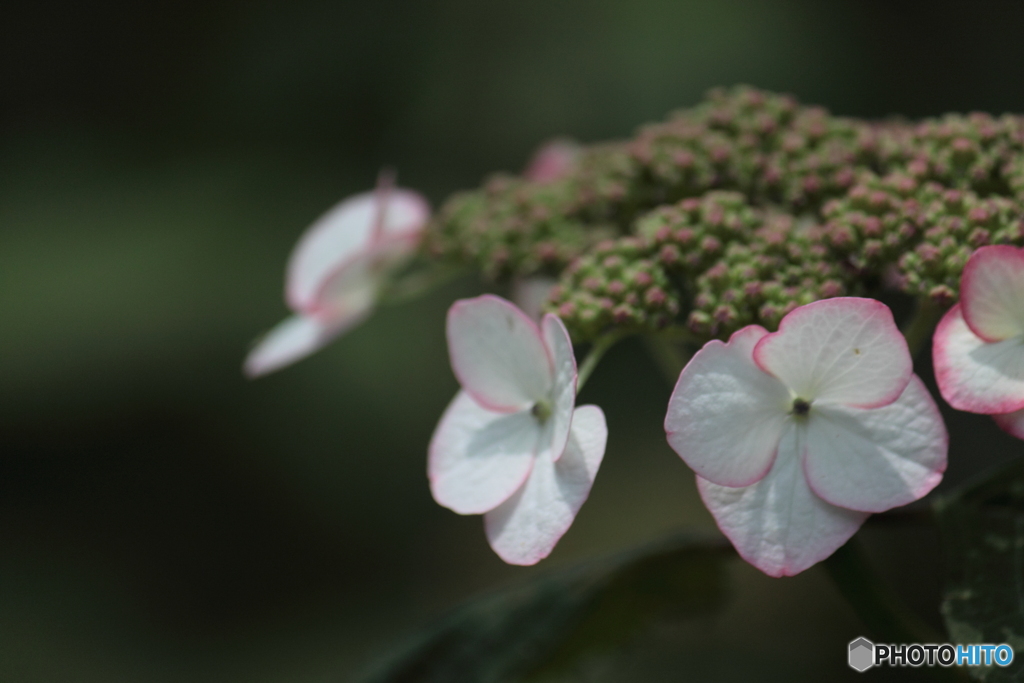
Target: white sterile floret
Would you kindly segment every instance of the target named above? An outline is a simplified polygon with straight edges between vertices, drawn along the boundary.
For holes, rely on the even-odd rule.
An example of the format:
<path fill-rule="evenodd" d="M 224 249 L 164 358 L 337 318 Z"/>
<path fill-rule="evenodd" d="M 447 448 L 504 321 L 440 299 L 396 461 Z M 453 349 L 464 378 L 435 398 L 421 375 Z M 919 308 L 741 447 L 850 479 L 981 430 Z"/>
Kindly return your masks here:
<path fill-rule="evenodd" d="M 935 404 L 920 379 L 913 375 L 909 350 L 887 307 L 873 299 L 833 298 L 797 308 L 781 320 L 779 332 L 771 333 L 756 325 L 735 332 L 727 343 L 710 341 L 683 370 L 670 400 L 665 426 L 670 445 L 696 473 L 700 494 L 720 527 L 743 558 L 771 576 L 794 575 L 829 556 L 853 535 L 869 514 L 905 504 L 924 496 L 938 484 L 946 465 L 948 436 Z"/>
<path fill-rule="evenodd" d="M 284 367 L 316 351 L 341 334 L 362 322 L 372 311 L 381 287 L 396 269 L 405 264 L 415 251 L 429 217 L 429 206 L 418 193 L 385 185 L 375 190 L 345 199 L 317 220 L 301 237 L 290 257 L 286 275 L 286 301 L 295 313 L 265 334 L 248 356 L 244 365 L 246 376 L 257 377 Z"/>
<path fill-rule="evenodd" d="M 571 343 L 565 327 L 555 315 L 546 315 L 539 326 L 511 303 L 494 295 L 457 301 L 448 312 L 447 335 L 452 368 L 462 387 L 442 416 L 429 446 L 428 473 L 433 497 L 440 504 L 460 514 L 485 514 L 485 530 L 491 546 L 508 564 L 531 565 L 546 557 L 571 524 L 587 496 L 604 454 L 607 430 L 603 413 L 597 406 L 575 407 L 577 371 Z"/>
<path fill-rule="evenodd" d="M 961 301 L 947 312 L 939 324 L 933 340 L 933 356 L 936 378 L 942 396 L 954 408 L 974 413 L 991 414 L 1002 428 L 1020 438 L 1024 438 L 1024 372 L 1024 249 L 1003 245 L 979 248 L 965 266 L 961 281 Z"/>

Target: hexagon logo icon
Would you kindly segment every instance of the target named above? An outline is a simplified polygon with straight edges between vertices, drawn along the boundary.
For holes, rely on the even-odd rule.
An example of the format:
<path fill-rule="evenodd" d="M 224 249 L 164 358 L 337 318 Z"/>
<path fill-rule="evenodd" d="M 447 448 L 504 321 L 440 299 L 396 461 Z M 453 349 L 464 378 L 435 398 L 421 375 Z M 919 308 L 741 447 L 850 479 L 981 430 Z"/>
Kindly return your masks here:
<path fill-rule="evenodd" d="M 848 662 L 850 667 L 859 672 L 863 672 L 872 667 L 874 663 L 874 644 L 863 637 L 859 637 L 849 643 L 848 658 Z"/>

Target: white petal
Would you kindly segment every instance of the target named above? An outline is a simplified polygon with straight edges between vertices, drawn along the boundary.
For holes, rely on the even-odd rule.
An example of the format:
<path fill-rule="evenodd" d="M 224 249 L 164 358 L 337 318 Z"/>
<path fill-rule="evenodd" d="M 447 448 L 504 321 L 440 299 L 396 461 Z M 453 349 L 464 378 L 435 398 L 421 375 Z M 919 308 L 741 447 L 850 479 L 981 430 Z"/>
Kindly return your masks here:
<path fill-rule="evenodd" d="M 562 321 L 554 315 L 547 314 L 542 321 L 542 334 L 554 364 L 554 376 L 551 394 L 551 414 L 545 426 L 550 430 L 550 447 L 553 460 L 558 460 L 565 449 L 569 433 L 576 396 L 577 369 L 570 337 Z M 548 444 L 542 444 L 542 448 Z"/>
<path fill-rule="evenodd" d="M 508 499 L 528 479 L 533 463 L 541 427 L 529 412 L 507 414 L 491 411 L 477 404 L 467 392 L 460 391 L 445 411 L 432 437 L 429 448 L 428 473 L 432 493 L 436 502 L 461 514 L 477 514 L 489 511 Z"/>
<path fill-rule="evenodd" d="M 963 318 L 962 305 L 958 304 L 949 310 L 940 321 L 933 338 L 933 363 L 937 384 L 944 399 L 955 409 L 977 413 L 1006 413 L 1024 408 L 1024 339 L 1019 337 L 993 343 L 986 342 L 974 333 Z"/>
<path fill-rule="evenodd" d="M 512 300 L 531 319 L 539 321 L 543 313 L 542 309 L 557 282 L 555 278 L 544 276 L 534 276 L 515 280 L 513 284 Z"/>
<path fill-rule="evenodd" d="M 571 525 L 579 509 L 588 496 L 605 451 L 607 430 L 603 413 L 596 405 L 578 407 L 573 413 L 571 433 L 564 454 L 556 463 L 549 457 L 539 456 L 525 485 L 508 500 L 485 515 L 485 529 L 491 546 L 502 559 L 510 564 L 531 565 L 548 556 L 558 541 Z"/>
<path fill-rule="evenodd" d="M 248 355 L 244 363 L 243 370 L 247 377 L 255 378 L 277 370 L 293 363 L 318 350 L 342 333 L 362 321 L 368 313 L 368 309 L 350 311 L 348 315 L 338 317 L 328 322 L 311 317 L 297 315 L 286 319 L 265 334 Z"/>
<path fill-rule="evenodd" d="M 1024 410 L 1018 410 L 1013 412 L 1004 414 L 997 414 L 992 416 L 998 426 L 1011 435 L 1024 440 Z"/>
<path fill-rule="evenodd" d="M 868 514 L 831 505 L 815 495 L 808 485 L 801 468 L 799 428 L 791 427 L 785 431 L 773 467 L 765 477 L 751 486 L 740 488 L 723 487 L 697 476 L 698 487 L 703 500 L 723 532 L 732 542 L 740 556 L 770 576 L 793 576 L 826 558 L 845 543 L 861 526 Z"/>
<path fill-rule="evenodd" d="M 333 315 L 338 312 L 375 304 L 381 286 L 394 271 L 411 258 L 418 244 L 418 237 L 404 235 L 382 238 L 343 263 L 337 270 L 324 277 L 320 288 L 314 297 L 311 309 L 319 315 Z"/>
<path fill-rule="evenodd" d="M 912 373 L 912 362 L 905 339 L 896 326 L 889 307 L 873 299 L 842 297 L 818 301 L 798 308 L 782 318 L 779 331 L 763 338 L 754 351 L 755 362 L 763 369 L 779 378 L 799 397 L 821 403 L 836 403 L 861 407 L 877 407 L 895 401 L 906 387 Z"/>
<path fill-rule="evenodd" d="M 702 477 L 721 485 L 747 486 L 762 478 L 771 467 L 791 402 L 790 393 L 779 380 L 761 370 L 753 361 L 752 353 L 756 343 L 768 333 L 759 326 L 749 326 L 734 333 L 727 344 L 717 341 L 708 342 L 691 360 L 683 370 L 671 396 L 664 424 L 670 445 L 690 467 Z"/>
<path fill-rule="evenodd" d="M 838 506 L 866 512 L 879 512 L 917 500 L 932 490 L 941 480 L 947 463 L 948 436 L 938 409 L 923 383 L 914 375 L 901 397 L 889 405 L 873 409 L 862 409 L 831 406 L 813 407 L 807 424 L 807 446 L 804 458 L 804 472 L 813 491 L 824 500 Z"/>
<path fill-rule="evenodd" d="M 964 269 L 961 282 L 962 313 L 967 323 L 976 334 L 990 343 L 1024 335 L 1024 249 L 1006 245 L 981 247 L 972 255 Z"/>
<path fill-rule="evenodd" d="M 419 193 L 395 188 L 386 191 L 380 190 L 359 194 L 341 201 L 310 226 L 298 242 L 289 260 L 286 277 L 287 302 L 296 310 L 307 311 L 316 305 L 316 297 L 323 287 L 326 278 L 381 236 L 416 235 L 424 228 L 429 217 L 429 207 Z M 379 223 L 383 210 L 384 222 Z M 381 196 L 386 196 L 386 202 L 381 201 Z"/>
<path fill-rule="evenodd" d="M 553 378 L 552 360 L 536 324 L 511 303 L 496 296 L 486 295 L 458 301 L 449 309 L 447 320 L 447 338 L 452 367 L 460 383 L 480 404 L 493 410 L 509 412 L 527 409 L 538 401 L 548 400 Z"/>

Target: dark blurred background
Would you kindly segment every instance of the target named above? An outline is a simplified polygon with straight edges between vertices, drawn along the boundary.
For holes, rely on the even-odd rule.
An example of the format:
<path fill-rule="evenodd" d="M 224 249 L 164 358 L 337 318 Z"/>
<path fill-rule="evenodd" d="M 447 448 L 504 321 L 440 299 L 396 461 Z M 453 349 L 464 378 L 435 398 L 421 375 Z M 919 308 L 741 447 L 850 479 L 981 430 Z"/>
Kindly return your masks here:
<path fill-rule="evenodd" d="M 711 86 L 744 83 L 787 92 L 845 115 L 923 117 L 950 111 L 1024 112 L 1024 3 L 716 0 L 544 1 L 445 0 L 352 2 L 203 0 L 102 1 L 6 0 L 0 29 L 0 679 L 6 682 L 344 681 L 394 642 L 470 595 L 684 528 L 713 529 L 687 469 L 666 446 L 660 426 L 669 389 L 635 343 L 614 348 L 581 398 L 604 406 L 611 430 L 608 453 L 589 502 L 550 559 L 532 569 L 505 567 L 485 544 L 480 517 L 462 518 L 432 503 L 425 477 L 425 443 L 456 385 L 448 369 L 442 315 L 453 298 L 481 291 L 477 281 L 462 281 L 419 301 L 379 312 L 370 322 L 314 357 L 257 383 L 242 379 L 240 365 L 250 339 L 285 315 L 281 272 L 292 243 L 311 220 L 342 196 L 369 188 L 384 163 L 398 167 L 402 184 L 423 190 L 435 204 L 494 170 L 519 170 L 537 144 L 559 134 L 587 141 L 628 136 L 640 124 L 697 101 Z M 817 567 L 794 579 L 774 580 L 735 562 L 735 596 L 727 612 L 703 621 L 684 646 L 639 646 L 628 657 L 589 668 L 588 680 L 687 680 L 844 680 L 844 645 L 864 628 Z M 938 624 L 940 552 L 929 529 L 885 527 L 865 531 L 871 554 L 900 592 Z M 954 439 L 947 487 L 992 463 L 1024 454 L 1024 445 L 1000 434 L 985 417 L 948 416 Z"/>

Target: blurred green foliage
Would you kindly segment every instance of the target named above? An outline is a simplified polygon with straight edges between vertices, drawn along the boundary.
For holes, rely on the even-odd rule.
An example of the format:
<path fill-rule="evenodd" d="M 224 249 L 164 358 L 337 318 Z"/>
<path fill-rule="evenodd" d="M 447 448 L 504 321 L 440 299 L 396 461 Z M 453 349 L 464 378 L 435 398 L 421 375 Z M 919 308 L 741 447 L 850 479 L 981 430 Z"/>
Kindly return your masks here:
<path fill-rule="evenodd" d="M 719 610 L 727 598 L 725 560 L 733 555 L 729 542 L 720 537 L 675 536 L 669 540 L 590 561 L 562 571 L 539 576 L 530 581 L 468 603 L 399 648 L 362 680 L 366 683 L 443 683 L 460 680 L 488 683 L 527 680 L 559 680 L 590 654 L 606 653 L 638 639 L 659 622 L 707 616 Z"/>
<path fill-rule="evenodd" d="M 465 597 L 600 553 L 636 545 L 682 527 L 713 529 L 687 470 L 665 445 L 660 423 L 669 391 L 637 344 L 625 343 L 610 353 L 581 398 L 604 406 L 611 432 L 608 453 L 590 500 L 552 557 L 536 569 L 508 568 L 488 550 L 479 518 L 460 518 L 433 504 L 425 483 L 425 444 L 454 387 L 443 343 L 443 313 L 452 299 L 480 291 L 475 280 L 460 281 L 422 300 L 389 309 L 312 359 L 253 384 L 238 372 L 248 341 L 280 318 L 284 258 L 302 229 L 335 200 L 370 186 L 381 164 L 397 166 L 402 184 L 424 190 L 435 203 L 497 169 L 519 170 L 536 144 L 560 133 L 586 141 L 623 136 L 716 85 L 749 82 L 854 116 L 933 115 L 948 110 L 1024 111 L 1024 46 L 1016 36 L 1024 11 L 1018 4 L 778 1 L 500 2 L 472 0 L 324 2 L 10 0 L 0 31 L 0 681 L 343 681 L 399 636 Z M 844 645 L 863 628 L 818 571 L 777 582 L 737 563 L 735 598 L 725 612 L 643 640 L 626 659 L 595 662 L 602 680 L 677 680 L 684 669 L 704 680 L 845 680 Z M 938 624 L 935 538 L 882 528 L 868 537 L 871 552 L 909 599 Z M 1021 446 L 978 416 L 946 415 L 954 440 L 948 479 L 954 482 L 992 462 L 1021 454 Z"/>
<path fill-rule="evenodd" d="M 1024 606 L 1021 582 L 1024 578 L 1024 462 L 1018 460 L 971 481 L 936 501 L 935 507 L 944 543 L 946 575 L 941 612 L 953 643 L 1007 643 L 1017 651 L 1024 646 Z M 1024 681 L 1024 664 L 1016 657 L 1008 667 L 977 667 L 970 672 L 974 678 L 995 683 Z"/>

